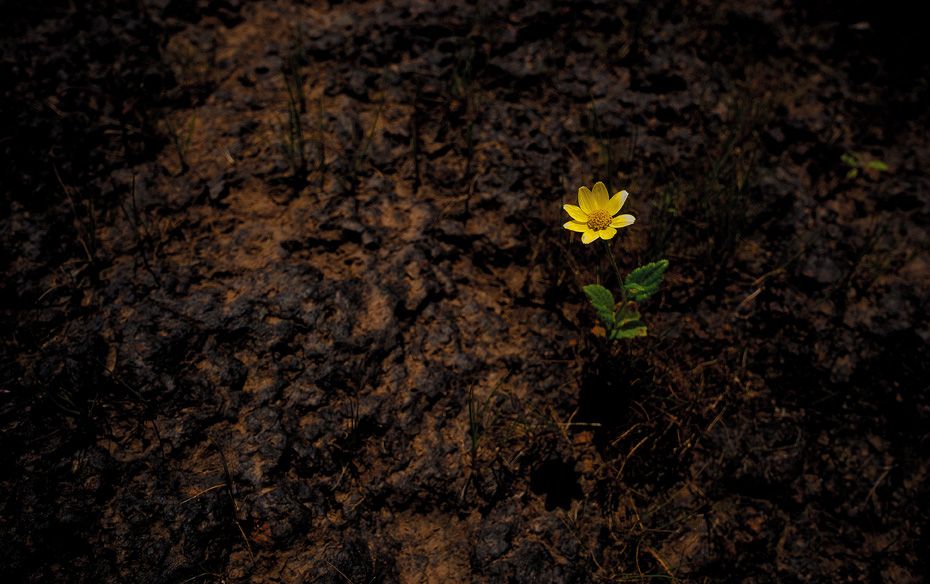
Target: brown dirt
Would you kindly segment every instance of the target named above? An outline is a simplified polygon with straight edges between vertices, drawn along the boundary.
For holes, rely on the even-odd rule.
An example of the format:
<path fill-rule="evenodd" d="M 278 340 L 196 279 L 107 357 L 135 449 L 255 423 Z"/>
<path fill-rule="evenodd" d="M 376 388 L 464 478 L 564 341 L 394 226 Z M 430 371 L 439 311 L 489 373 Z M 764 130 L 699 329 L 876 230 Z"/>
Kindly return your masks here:
<path fill-rule="evenodd" d="M 0 570 L 9 582 L 719 582 L 921 582 L 928 571 L 928 338 L 930 186 L 925 35 L 904 11 L 858 3 L 826 3 L 816 10 L 788 2 L 528 3 L 201 1 L 148 1 L 123 5 L 95 1 L 2 8 L 2 147 L 0 422 Z M 627 204 L 638 221 L 618 242 L 624 270 L 662 256 L 672 262 L 663 292 L 642 306 L 652 335 L 634 344 L 605 344 L 579 287 L 610 274 L 597 246 L 586 248 L 560 227 L 577 186 L 603 179 L 632 193 Z M 306 167 L 288 157 L 288 84 L 296 81 Z M 887 163 L 850 177 L 842 156 Z"/>

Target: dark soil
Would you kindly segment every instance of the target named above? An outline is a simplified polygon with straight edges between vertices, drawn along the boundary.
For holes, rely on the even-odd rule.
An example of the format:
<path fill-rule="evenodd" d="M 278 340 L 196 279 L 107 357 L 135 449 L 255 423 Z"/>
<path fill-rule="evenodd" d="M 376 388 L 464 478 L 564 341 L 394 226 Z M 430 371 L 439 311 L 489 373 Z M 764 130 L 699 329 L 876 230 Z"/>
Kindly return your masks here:
<path fill-rule="evenodd" d="M 930 168 L 928 37 L 913 10 L 885 3 L 705 2 L 352 2 L 90 1 L 0 2 L 0 191 L 0 542 L 2 582 L 437 582 L 921 582 L 930 571 L 930 318 Z M 651 336 L 613 346 L 592 332 L 596 318 L 579 288 L 601 277 L 614 286 L 600 246 L 587 247 L 560 226 L 579 186 L 599 180 L 632 193 L 627 205 L 638 220 L 617 243 L 623 270 L 665 256 L 672 263 L 662 292 L 642 305 Z"/>

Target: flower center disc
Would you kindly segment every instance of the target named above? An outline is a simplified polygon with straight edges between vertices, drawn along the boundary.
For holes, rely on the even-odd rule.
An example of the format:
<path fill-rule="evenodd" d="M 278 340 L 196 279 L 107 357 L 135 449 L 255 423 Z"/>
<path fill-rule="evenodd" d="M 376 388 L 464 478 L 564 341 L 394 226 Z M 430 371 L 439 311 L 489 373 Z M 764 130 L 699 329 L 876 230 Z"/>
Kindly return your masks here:
<path fill-rule="evenodd" d="M 600 231 L 610 226 L 611 220 L 610 214 L 606 210 L 598 209 L 588 214 L 588 219 L 587 226 L 594 231 Z"/>

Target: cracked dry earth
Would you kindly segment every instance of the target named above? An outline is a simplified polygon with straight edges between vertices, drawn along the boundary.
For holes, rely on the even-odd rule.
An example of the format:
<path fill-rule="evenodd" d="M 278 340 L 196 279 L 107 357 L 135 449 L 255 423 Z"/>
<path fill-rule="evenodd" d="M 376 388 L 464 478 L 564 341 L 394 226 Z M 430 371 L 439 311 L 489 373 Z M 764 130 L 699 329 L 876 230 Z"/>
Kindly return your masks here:
<path fill-rule="evenodd" d="M 920 582 L 927 572 L 928 328 L 926 66 L 885 67 L 897 49 L 894 29 L 857 5 L 842 17 L 784 3 L 397 3 L 161 2 L 120 9 L 95 3 L 23 19 L 4 46 L 6 124 L 3 226 L 2 489 L 0 493 L 0 562 L 9 582 L 608 582 L 649 581 Z M 602 178 L 632 193 L 627 207 L 639 220 L 619 240 L 623 269 L 663 256 L 672 261 L 664 292 L 643 306 L 652 336 L 635 345 L 610 346 L 597 337 L 579 286 L 609 275 L 596 247 L 586 248 L 560 227 L 578 185 Z M 890 171 L 865 170 L 850 179 L 842 154 L 887 162 Z M 294 117 L 299 118 L 305 166 L 293 157 Z"/>

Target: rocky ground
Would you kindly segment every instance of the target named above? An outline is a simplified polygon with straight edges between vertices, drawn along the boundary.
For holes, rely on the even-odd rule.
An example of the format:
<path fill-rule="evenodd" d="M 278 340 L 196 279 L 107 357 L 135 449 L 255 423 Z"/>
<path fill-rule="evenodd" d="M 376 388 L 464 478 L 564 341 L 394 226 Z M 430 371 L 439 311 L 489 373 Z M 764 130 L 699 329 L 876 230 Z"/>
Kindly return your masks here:
<path fill-rule="evenodd" d="M 342 2 L 93 1 L 2 6 L 0 164 L 0 430 L 0 566 L 6 582 L 726 582 L 922 582 L 928 567 L 930 416 L 928 219 L 930 214 L 927 41 L 912 13 L 864 3 L 726 2 Z M 662 293 L 642 305 L 651 337 L 612 345 L 592 332 L 597 322 L 580 286 L 612 275 L 601 251 L 560 227 L 580 185 L 598 180 L 631 192 L 626 208 L 638 218 L 615 244 L 623 270 L 665 256 L 671 264 Z"/>

